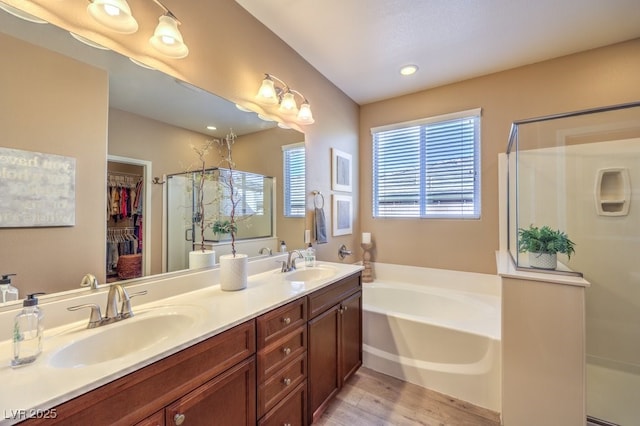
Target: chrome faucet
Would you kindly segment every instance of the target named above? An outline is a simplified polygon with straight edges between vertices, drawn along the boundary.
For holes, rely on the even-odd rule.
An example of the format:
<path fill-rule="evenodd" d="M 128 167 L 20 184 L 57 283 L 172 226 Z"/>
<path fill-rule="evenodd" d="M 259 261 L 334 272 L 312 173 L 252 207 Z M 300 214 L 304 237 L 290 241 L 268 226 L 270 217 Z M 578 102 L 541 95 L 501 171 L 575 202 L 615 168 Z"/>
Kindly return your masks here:
<path fill-rule="evenodd" d="M 295 262 L 297 258 L 303 259 L 304 257 L 299 250 L 291 250 L 293 251 L 289 251 L 287 260 L 286 265 L 284 261 L 283 264 L 282 272 L 289 272 L 297 269 L 296 268 Z M 294 253 L 297 257 L 293 257 Z"/>
<path fill-rule="evenodd" d="M 98 281 L 96 277 L 92 274 L 86 274 L 82 279 L 80 285 L 82 287 L 89 287 L 92 289 L 98 289 L 99 287 Z"/>
<path fill-rule="evenodd" d="M 259 250 L 259 254 L 264 254 L 266 252 L 270 257 L 272 254 L 272 249 L 267 247 L 264 247 Z"/>
<path fill-rule="evenodd" d="M 125 303 L 129 303 L 130 299 L 128 294 L 122 285 L 118 284 L 112 284 L 109 289 L 107 300 L 106 310 L 104 320 L 109 321 L 116 321 L 121 319 L 121 315 L 122 311 L 118 312 L 118 308 L 116 294 L 122 303 L 123 308 Z"/>
<path fill-rule="evenodd" d="M 111 284 L 107 297 L 107 302 L 105 316 L 101 315 L 100 307 L 93 303 L 74 306 L 66 308 L 70 311 L 73 311 L 84 308 L 91 308 L 90 319 L 87 328 L 93 328 L 132 317 L 134 314 L 131 307 L 130 298 L 137 296 L 147 294 L 146 290 L 129 295 L 125 289 L 121 284 Z M 118 301 L 121 302 L 120 310 L 118 310 Z"/>

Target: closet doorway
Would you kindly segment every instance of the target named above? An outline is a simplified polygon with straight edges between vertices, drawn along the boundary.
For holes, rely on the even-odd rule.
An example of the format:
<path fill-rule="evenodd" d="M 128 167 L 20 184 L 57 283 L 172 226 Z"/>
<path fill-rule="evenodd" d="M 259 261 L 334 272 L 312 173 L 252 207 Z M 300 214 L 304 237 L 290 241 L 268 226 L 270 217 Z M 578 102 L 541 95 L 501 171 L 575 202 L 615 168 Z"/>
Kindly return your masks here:
<path fill-rule="evenodd" d="M 107 282 L 112 282 L 136 278 L 149 275 L 151 270 L 150 253 L 150 193 L 147 183 L 151 174 L 151 163 L 147 161 L 108 155 L 106 197 L 107 205 L 106 254 L 105 265 Z"/>

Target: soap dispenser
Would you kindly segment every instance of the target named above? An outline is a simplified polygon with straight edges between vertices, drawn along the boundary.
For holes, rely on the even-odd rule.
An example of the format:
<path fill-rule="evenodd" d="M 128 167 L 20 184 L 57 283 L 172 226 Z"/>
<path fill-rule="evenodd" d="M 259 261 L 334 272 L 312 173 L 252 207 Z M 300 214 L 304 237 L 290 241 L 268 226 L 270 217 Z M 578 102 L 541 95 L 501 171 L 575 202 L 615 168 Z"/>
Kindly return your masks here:
<path fill-rule="evenodd" d="M 7 274 L 2 276 L 0 280 L 0 303 L 14 301 L 19 299 L 19 294 L 18 289 L 11 285 L 11 276 L 15 276 L 17 274 Z"/>
<path fill-rule="evenodd" d="M 23 303 L 23 309 L 15 318 L 13 332 L 13 357 L 11 361 L 11 367 L 18 367 L 32 363 L 38 357 L 42 350 L 43 320 L 43 313 L 38 306 L 38 300 L 36 296 L 45 293 L 35 293 L 27 296 Z"/>
<path fill-rule="evenodd" d="M 315 265 L 316 258 L 315 254 L 315 250 L 312 245 L 313 244 L 309 243 L 304 255 L 305 262 L 305 266 L 308 267 L 314 267 Z"/>
<path fill-rule="evenodd" d="M 280 246 L 280 251 L 281 253 L 285 253 L 287 252 L 287 248 L 286 244 L 284 240 L 282 240 Z"/>

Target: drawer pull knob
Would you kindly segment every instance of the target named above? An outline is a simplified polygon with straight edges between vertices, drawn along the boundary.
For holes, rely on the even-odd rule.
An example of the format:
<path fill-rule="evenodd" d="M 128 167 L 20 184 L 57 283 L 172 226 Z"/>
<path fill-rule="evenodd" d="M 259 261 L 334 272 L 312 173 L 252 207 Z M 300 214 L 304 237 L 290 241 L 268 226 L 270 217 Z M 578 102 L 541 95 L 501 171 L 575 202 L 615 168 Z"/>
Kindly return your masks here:
<path fill-rule="evenodd" d="M 291 323 L 291 319 L 290 317 L 286 317 L 282 319 L 282 321 L 285 325 L 289 325 Z"/>
<path fill-rule="evenodd" d="M 284 425 L 282 426 L 291 426 L 291 423 L 284 423 Z"/>
<path fill-rule="evenodd" d="M 174 418 L 174 422 L 176 426 L 179 426 L 183 424 L 185 420 L 185 415 L 181 413 L 177 413 L 179 414 L 175 414 Z"/>
<path fill-rule="evenodd" d="M 285 378 L 284 377 L 283 382 L 286 386 L 289 386 L 291 383 L 291 379 L 289 378 Z"/>
<path fill-rule="evenodd" d="M 291 349 L 288 347 L 284 347 L 286 348 L 282 348 L 284 349 L 282 350 L 285 355 L 289 355 L 291 353 Z"/>
<path fill-rule="evenodd" d="M 343 306 L 343 311 L 346 312 L 348 308 L 348 306 Z"/>

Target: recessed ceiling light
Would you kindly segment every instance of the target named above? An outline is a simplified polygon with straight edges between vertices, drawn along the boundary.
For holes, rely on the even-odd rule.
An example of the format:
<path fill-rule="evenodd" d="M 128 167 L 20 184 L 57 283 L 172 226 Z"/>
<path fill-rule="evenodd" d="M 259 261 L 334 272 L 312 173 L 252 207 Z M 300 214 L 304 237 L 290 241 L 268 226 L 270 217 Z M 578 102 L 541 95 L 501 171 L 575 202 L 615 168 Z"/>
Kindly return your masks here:
<path fill-rule="evenodd" d="M 206 128 L 209 130 L 214 131 L 218 129 L 216 127 L 212 125 L 208 125 Z"/>
<path fill-rule="evenodd" d="M 404 76 L 408 76 L 413 74 L 417 72 L 419 66 L 411 64 L 413 65 L 407 65 L 403 67 L 400 69 L 400 73 Z"/>

